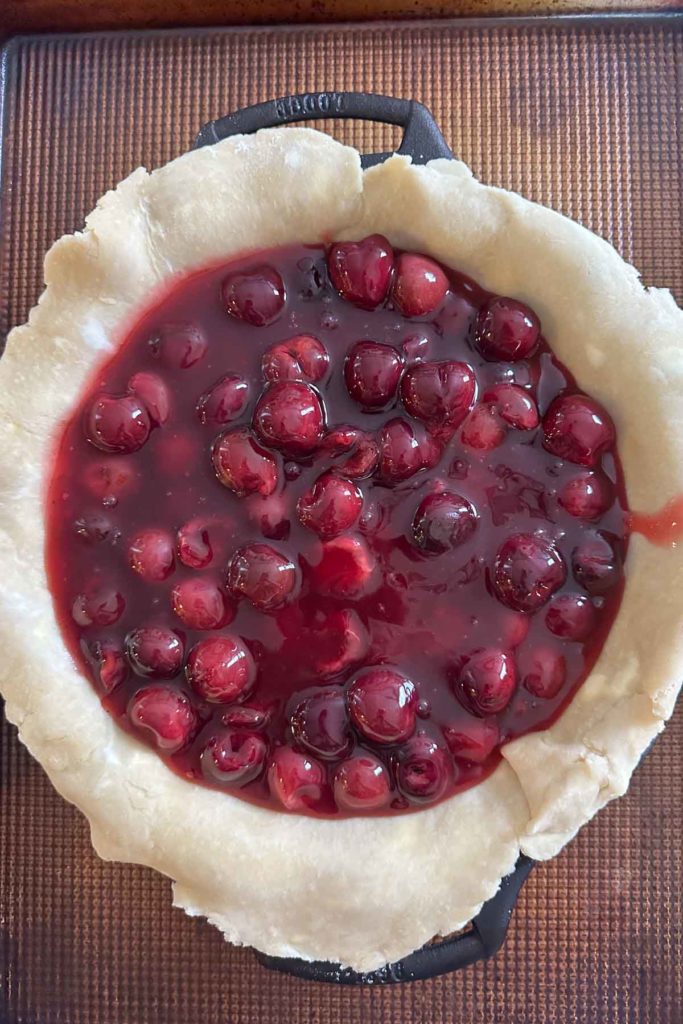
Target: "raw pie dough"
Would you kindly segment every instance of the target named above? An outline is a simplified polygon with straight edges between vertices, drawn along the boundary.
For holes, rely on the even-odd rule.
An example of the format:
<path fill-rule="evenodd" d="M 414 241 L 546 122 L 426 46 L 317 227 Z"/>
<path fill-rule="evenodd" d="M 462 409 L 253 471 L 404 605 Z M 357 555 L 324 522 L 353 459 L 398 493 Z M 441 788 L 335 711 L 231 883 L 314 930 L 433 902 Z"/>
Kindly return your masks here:
<path fill-rule="evenodd" d="M 552 857 L 609 799 L 624 793 L 639 758 L 670 716 L 683 674 L 683 547 L 656 548 L 636 534 L 630 543 L 624 601 L 596 666 L 560 719 L 550 729 L 518 739 L 503 748 L 503 762 L 485 782 L 433 807 L 410 815 L 332 820 L 277 813 L 181 779 L 149 749 L 122 731 L 102 708 L 95 690 L 75 666 L 62 641 L 45 575 L 43 495 L 56 433 L 98 364 L 112 352 L 126 323 L 170 275 L 244 250 L 383 233 L 396 246 L 426 252 L 498 293 L 512 295 L 536 309 L 555 354 L 614 416 L 631 509 L 654 511 L 683 491 L 683 316 L 668 291 L 642 288 L 637 273 L 605 242 L 568 219 L 508 192 L 479 184 L 464 163 L 440 159 L 419 167 L 399 155 L 363 173 L 357 152 L 314 130 L 286 128 L 235 138 L 184 155 L 151 174 L 140 168 L 100 200 L 82 232 L 59 239 L 45 258 L 46 289 L 26 324 L 12 331 L 0 367 L 0 601 L 1 685 L 8 717 L 61 794 L 88 815 L 95 849 L 103 858 L 147 864 L 174 879 L 174 903 L 193 915 L 204 915 L 230 939 L 276 955 L 333 960 L 367 972 L 469 922 L 523 853 L 541 859 Z"/>

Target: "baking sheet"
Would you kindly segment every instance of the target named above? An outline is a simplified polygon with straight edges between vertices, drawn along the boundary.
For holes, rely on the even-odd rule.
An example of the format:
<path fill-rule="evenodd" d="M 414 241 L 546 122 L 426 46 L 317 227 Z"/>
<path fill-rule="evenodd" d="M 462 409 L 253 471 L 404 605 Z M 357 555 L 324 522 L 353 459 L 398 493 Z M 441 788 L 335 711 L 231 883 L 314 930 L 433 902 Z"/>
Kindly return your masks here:
<path fill-rule="evenodd" d="M 681 112 L 683 101 L 683 20 L 661 16 L 652 18 L 592 18 L 227 30 L 15 39 L 4 52 L 3 180 L 0 267 L 0 327 L 21 323 L 40 292 L 42 253 L 60 233 L 78 228 L 99 195 L 140 164 L 156 167 L 188 147 L 202 122 L 244 105 L 291 92 L 355 88 L 420 99 L 431 108 L 450 146 L 484 181 L 514 189 L 560 210 L 603 235 L 640 268 L 646 282 L 666 286 L 683 303 Z M 534 870 L 518 904 L 506 945 L 494 960 L 441 979 L 384 989 L 343 989 L 270 974 L 249 951 L 231 948 L 211 927 L 170 908 L 170 882 L 143 868 L 102 863 L 91 851 L 87 826 L 78 813 L 59 799 L 5 722 L 0 731 L 0 1024 L 352 1024 L 683 1024 L 683 836 L 683 715 L 680 711 L 637 773 L 627 797 L 610 805 L 559 858 Z M 370 152 L 396 144 L 397 131 L 368 123 L 331 124 L 331 133 Z"/>

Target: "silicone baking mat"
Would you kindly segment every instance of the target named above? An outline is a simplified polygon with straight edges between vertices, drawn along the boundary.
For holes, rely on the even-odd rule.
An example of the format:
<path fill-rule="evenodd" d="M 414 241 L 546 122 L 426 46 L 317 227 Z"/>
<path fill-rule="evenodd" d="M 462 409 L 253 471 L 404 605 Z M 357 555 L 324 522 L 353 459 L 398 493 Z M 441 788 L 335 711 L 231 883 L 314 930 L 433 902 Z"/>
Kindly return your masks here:
<path fill-rule="evenodd" d="M 156 167 L 189 147 L 202 122 L 249 103 L 302 90 L 358 89 L 418 98 L 431 108 L 455 154 L 467 161 L 480 178 L 549 204 L 608 238 L 642 270 L 645 281 L 668 287 L 683 302 L 682 174 L 680 141 L 683 55 L 682 20 L 663 17 L 348 26 L 15 39 L 5 53 L 2 228 L 2 321 L 5 326 L 22 322 L 41 289 L 41 254 L 60 233 L 78 228 L 99 195 L 140 164 Z M 92 854 L 85 820 L 58 798 L 6 723 L 0 735 L 0 1024 L 422 1024 L 682 1024 L 683 716 L 680 712 L 637 772 L 628 796 L 610 805 L 558 859 L 536 868 L 522 893 L 505 947 L 493 960 L 436 980 L 380 989 L 351 989 L 309 983 L 267 972 L 248 949 L 233 949 L 209 926 L 170 908 L 170 882 L 142 868 L 103 863 Z M 332 133 L 368 151 L 386 150 L 397 140 L 393 130 L 366 124 L 334 123 Z"/>

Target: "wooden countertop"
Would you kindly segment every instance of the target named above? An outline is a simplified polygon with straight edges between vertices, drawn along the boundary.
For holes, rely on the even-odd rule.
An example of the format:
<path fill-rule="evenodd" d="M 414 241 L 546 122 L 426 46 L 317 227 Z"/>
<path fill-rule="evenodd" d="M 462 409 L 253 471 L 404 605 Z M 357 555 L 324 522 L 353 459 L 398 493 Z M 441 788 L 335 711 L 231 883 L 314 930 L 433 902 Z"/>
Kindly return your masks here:
<path fill-rule="evenodd" d="M 473 16 L 557 14 L 599 12 L 667 11 L 680 9 L 678 0 L 540 0 L 375 0 L 233 0 L 118 0 L 111 2 L 96 0 L 6 0 L 0 7 L 0 36 L 31 32 L 174 27 L 178 26 L 270 24 Z"/>

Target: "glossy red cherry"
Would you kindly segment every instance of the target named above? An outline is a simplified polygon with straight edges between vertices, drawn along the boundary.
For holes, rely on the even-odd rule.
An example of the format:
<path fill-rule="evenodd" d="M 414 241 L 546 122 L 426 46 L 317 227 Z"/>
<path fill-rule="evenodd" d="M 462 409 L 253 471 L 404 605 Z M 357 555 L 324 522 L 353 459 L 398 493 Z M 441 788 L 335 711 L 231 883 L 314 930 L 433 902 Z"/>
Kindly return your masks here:
<path fill-rule="evenodd" d="M 368 651 L 369 641 L 367 631 L 357 613 L 353 609 L 334 610 L 327 615 L 323 624 L 312 632 L 311 640 L 311 663 L 314 671 L 320 676 L 326 678 L 341 674 L 362 661 Z"/>
<path fill-rule="evenodd" d="M 379 435 L 379 462 L 378 471 L 381 480 L 388 484 L 394 484 L 407 479 L 422 470 L 435 465 L 441 454 L 441 449 L 437 442 L 418 427 L 401 418 L 394 418 L 384 425 Z"/>
<path fill-rule="evenodd" d="M 318 394 L 307 384 L 296 381 L 287 381 L 272 385 L 263 393 L 256 406 L 253 421 L 254 429 L 265 444 L 294 457 L 310 454 L 318 445 L 323 437 L 325 423 L 323 407 Z"/>
<path fill-rule="evenodd" d="M 491 451 L 503 444 L 506 436 L 506 429 L 501 417 L 496 409 L 489 404 L 479 404 L 472 411 L 463 425 L 461 436 L 462 442 L 469 447 L 482 452 Z"/>
<path fill-rule="evenodd" d="M 621 560 L 615 548 L 606 536 L 600 533 L 593 533 L 583 539 L 573 550 L 571 560 L 573 574 L 578 583 L 592 596 L 602 596 L 619 583 L 622 577 Z"/>
<path fill-rule="evenodd" d="M 483 764 L 498 747 L 500 742 L 500 730 L 494 718 L 474 718 L 468 717 L 451 725 L 445 726 L 443 732 L 451 754 L 457 759 L 476 764 Z"/>
<path fill-rule="evenodd" d="M 138 628 L 127 634 L 125 642 L 127 656 L 135 672 L 140 675 L 162 678 L 172 678 L 180 672 L 184 657 L 184 644 L 179 634 L 165 627 L 150 626 Z"/>
<path fill-rule="evenodd" d="M 153 528 L 140 531 L 131 541 L 128 550 L 128 558 L 131 568 L 143 579 L 147 582 L 159 582 L 165 580 L 173 572 L 175 564 L 174 539 L 168 530 Z"/>
<path fill-rule="evenodd" d="M 516 610 L 530 613 L 539 609 L 566 580 L 566 569 L 563 559 L 551 541 L 533 534 L 516 534 L 504 541 L 497 553 L 494 566 L 493 587 L 495 594 L 502 603 Z"/>
<path fill-rule="evenodd" d="M 214 444 L 212 452 L 213 467 L 220 482 L 239 496 L 256 493 L 266 496 L 272 494 L 278 484 L 278 467 L 274 456 L 260 445 L 248 428 L 236 428 L 221 434 Z"/>
<path fill-rule="evenodd" d="M 348 708 L 354 726 L 368 740 L 382 744 L 392 744 L 402 742 L 412 735 L 416 722 L 417 692 L 412 681 L 394 670 L 380 666 L 365 669 L 355 679 L 348 691 Z"/>
<path fill-rule="evenodd" d="M 563 655 L 555 648 L 548 646 L 540 646 L 533 649 L 531 653 L 526 658 L 526 665 L 523 674 L 523 686 L 536 697 L 547 699 L 551 699 L 557 696 L 564 685 L 566 678 L 566 661 Z"/>
<path fill-rule="evenodd" d="M 178 558 L 185 566 L 195 569 L 203 569 L 211 563 L 213 556 L 213 552 L 208 529 L 205 523 L 198 519 L 187 521 L 178 531 L 176 542 Z"/>
<path fill-rule="evenodd" d="M 227 580 L 228 588 L 236 598 L 244 597 L 256 608 L 262 611 L 269 611 L 279 608 L 293 600 L 298 590 L 299 576 L 297 568 L 289 558 L 267 544 L 254 543 L 243 547 L 235 552 L 228 567 Z"/>
<path fill-rule="evenodd" d="M 405 317 L 420 317 L 434 312 L 441 306 L 448 290 L 449 284 L 448 278 L 438 263 L 422 255 L 414 253 L 401 253 L 396 262 L 396 270 L 392 293 L 394 304 Z"/>
<path fill-rule="evenodd" d="M 392 346 L 369 341 L 359 341 L 351 349 L 344 364 L 344 375 L 347 388 L 351 397 L 366 409 L 376 409 L 383 408 L 394 399 L 403 367 L 403 358 Z"/>
<path fill-rule="evenodd" d="M 217 630 L 234 619 L 234 610 L 227 600 L 223 592 L 216 582 L 204 576 L 197 576 L 183 580 L 175 585 L 171 593 L 171 602 L 174 613 L 187 628 L 198 630 Z"/>
<path fill-rule="evenodd" d="M 373 309 L 385 300 L 389 287 L 393 266 L 393 252 L 389 243 L 383 236 L 376 234 L 368 236 L 359 242 L 343 242 L 332 245 L 328 254 L 328 268 L 331 281 L 334 286 L 346 300 L 366 309 Z"/>
<path fill-rule="evenodd" d="M 335 802 L 340 810 L 354 812 L 368 812 L 379 811 L 388 805 L 392 796 L 391 780 L 386 766 L 373 754 L 363 751 L 350 757 L 339 765 L 334 773 L 333 788 Z"/>
<path fill-rule="evenodd" d="M 484 393 L 482 401 L 493 406 L 503 421 L 513 428 L 520 430 L 533 430 L 539 425 L 539 414 L 537 405 L 528 389 L 512 383 L 501 383 L 488 388 Z"/>
<path fill-rule="evenodd" d="M 268 744 L 264 737 L 255 732 L 232 729 L 226 729 L 211 737 L 204 747 L 200 756 L 200 763 L 204 777 L 214 783 L 243 786 L 257 778 L 263 772 L 268 752 Z"/>
<path fill-rule="evenodd" d="M 444 792 L 453 775 L 453 766 L 447 749 L 424 733 L 418 733 L 407 740 L 398 753 L 396 759 L 396 777 L 399 790 L 413 802 L 431 802 L 437 800 Z"/>
<path fill-rule="evenodd" d="M 477 525 L 477 515 L 471 503 L 460 495 L 447 491 L 429 494 L 420 502 L 412 524 L 412 537 L 415 544 L 424 550 L 435 553 L 441 553 L 461 545 L 472 537 Z"/>
<path fill-rule="evenodd" d="M 586 470 L 578 473 L 565 482 L 558 495 L 559 503 L 569 514 L 576 518 L 588 520 L 594 520 L 599 518 L 607 511 L 614 499 L 614 487 L 605 475 L 598 472 Z"/>
<path fill-rule="evenodd" d="M 122 617 L 125 607 L 125 600 L 115 587 L 106 584 L 96 583 L 89 587 L 75 598 L 72 607 L 72 617 L 77 624 L 83 627 L 92 625 L 107 626 L 115 624 Z"/>
<path fill-rule="evenodd" d="M 171 408 L 171 398 L 170 393 L 165 383 L 157 374 L 142 371 L 133 375 L 128 382 L 128 389 L 140 399 L 146 408 L 152 423 L 158 426 L 163 425 L 168 419 Z"/>
<path fill-rule="evenodd" d="M 482 648 L 474 651 L 463 659 L 456 668 L 453 679 L 455 694 L 467 710 L 482 717 L 498 713 L 506 708 L 513 696 L 517 685 L 517 668 L 513 657 L 509 652 L 495 648 Z"/>
<path fill-rule="evenodd" d="M 363 497 L 358 487 L 350 480 L 329 472 L 316 479 L 312 488 L 301 497 L 297 504 L 298 517 L 302 524 L 315 532 L 322 540 L 328 540 L 351 528 L 357 520 L 362 509 Z"/>
<path fill-rule="evenodd" d="M 594 630 L 596 623 L 596 611 L 591 601 L 586 596 L 575 594 L 563 594 L 554 597 L 548 607 L 545 618 L 545 623 L 550 632 L 562 639 L 574 641 L 585 641 Z"/>
<path fill-rule="evenodd" d="M 245 644 L 239 637 L 229 634 L 223 634 L 199 640 L 190 651 L 187 659 L 186 672 L 187 678 L 194 691 L 204 700 L 213 703 L 229 703 L 246 698 L 253 688 L 256 678 L 256 666 L 252 656 Z"/>
<path fill-rule="evenodd" d="M 232 316 L 257 327 L 265 326 L 275 321 L 282 311 L 285 301 L 285 288 L 281 276 L 272 266 L 260 265 L 247 272 L 231 272 L 224 278 L 221 288 L 222 301 L 225 309 Z"/>
<path fill-rule="evenodd" d="M 528 358 L 534 354 L 540 339 L 540 323 L 535 313 L 528 307 L 513 299 L 497 296 L 490 299 L 479 312 L 475 326 L 474 345 L 486 360 L 512 362 Z"/>
<path fill-rule="evenodd" d="M 351 730 L 346 705 L 345 695 L 341 689 L 326 689 L 311 694 L 298 704 L 291 716 L 291 727 L 293 736 L 296 742 L 318 757 L 325 759 L 337 759 L 346 755 L 351 748 L 352 742 Z"/>
<path fill-rule="evenodd" d="M 404 406 L 411 416 L 423 422 L 432 433 L 442 434 L 446 437 L 452 435 L 468 414 L 474 401 L 476 386 L 474 371 L 466 363 L 454 361 L 422 363 L 411 368 L 405 373 L 401 382 L 401 396 Z"/>
<path fill-rule="evenodd" d="M 320 804 L 325 792 L 325 771 L 311 755 L 294 751 L 290 746 L 279 746 L 273 752 L 267 776 L 270 793 L 287 811 L 304 811 L 313 809 Z"/>
<path fill-rule="evenodd" d="M 177 370 L 191 368 L 204 358 L 208 350 L 208 342 L 201 328 L 195 324 L 179 322 L 164 324 L 150 341 L 150 345 L 152 352 L 167 368 Z"/>
<path fill-rule="evenodd" d="M 131 453 L 140 449 L 148 439 L 151 428 L 151 422 L 149 414 L 141 399 L 134 395 L 116 396 L 100 395 L 92 403 L 86 417 L 86 434 L 89 441 L 96 447 L 106 452 L 120 452 Z"/>
<path fill-rule="evenodd" d="M 186 746 L 197 726 L 197 716 L 192 704 L 186 695 L 170 687 L 162 685 L 152 685 L 137 691 L 129 703 L 127 711 L 131 723 L 139 730 L 150 733 L 157 747 L 170 754 L 176 752 Z"/>
<path fill-rule="evenodd" d="M 603 453 L 613 446 L 615 441 L 615 432 L 613 423 L 607 412 L 593 399 L 581 394 L 560 396 L 552 402 L 543 418 L 543 444 L 546 450 L 559 457 L 580 465 L 591 467 L 598 463 Z"/>
<path fill-rule="evenodd" d="M 366 542 L 360 537 L 346 535 L 329 540 L 323 544 L 321 561 L 312 569 L 312 579 L 317 591 L 341 599 L 356 598 L 367 592 L 375 581 L 376 561 Z"/>
<path fill-rule="evenodd" d="M 208 390 L 201 395 L 197 403 L 196 409 L 197 415 L 201 423 L 221 427 L 240 417 L 245 410 L 249 397 L 249 386 L 246 380 L 236 374 L 232 373 L 222 377 Z"/>
<path fill-rule="evenodd" d="M 326 374 L 329 363 L 329 357 L 324 345 L 315 336 L 300 334 L 270 347 L 263 355 L 261 365 L 264 379 L 271 383 L 294 380 L 315 383 L 319 382 Z"/>

